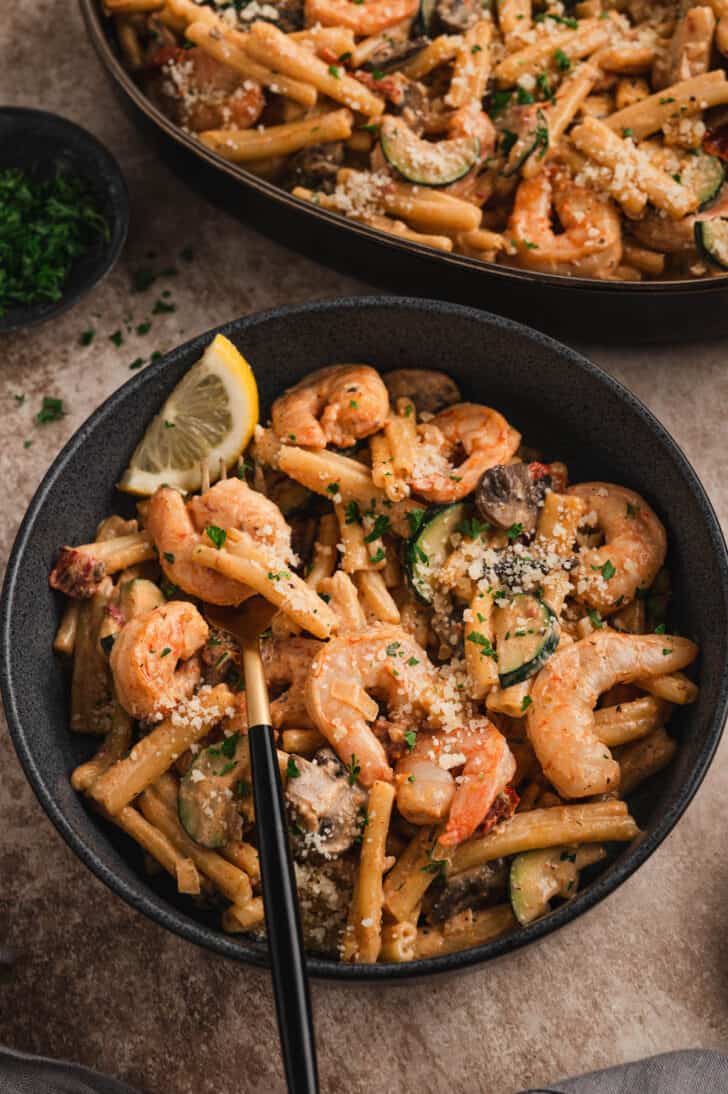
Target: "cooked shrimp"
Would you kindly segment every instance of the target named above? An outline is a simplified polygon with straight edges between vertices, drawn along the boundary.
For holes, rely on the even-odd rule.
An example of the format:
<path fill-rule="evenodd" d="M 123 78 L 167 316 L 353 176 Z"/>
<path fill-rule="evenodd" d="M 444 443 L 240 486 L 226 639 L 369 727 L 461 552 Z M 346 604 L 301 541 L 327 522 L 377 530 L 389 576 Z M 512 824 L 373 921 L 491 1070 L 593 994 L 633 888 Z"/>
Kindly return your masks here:
<path fill-rule="evenodd" d="M 354 772 L 359 769 L 358 779 L 363 785 L 370 786 L 376 779 L 392 781 L 393 773 L 384 748 L 368 724 L 379 716 L 378 699 L 386 705 L 390 719 L 410 722 L 424 712 L 435 693 L 436 675 L 426 653 L 401 627 L 390 625 L 376 625 L 356 633 L 333 638 L 320 650 L 314 659 L 306 684 L 306 703 L 309 714 L 316 727 L 329 741 L 341 760 Z"/>
<path fill-rule="evenodd" d="M 567 176 L 555 169 L 546 168 L 532 178 L 521 182 L 518 188 L 506 235 L 514 241 L 519 251 L 514 263 L 527 269 L 545 273 L 603 278 L 611 276 L 620 262 L 622 248 L 620 218 L 617 209 L 610 200 L 572 182 Z M 552 206 L 564 230 L 559 234 L 555 233 L 552 222 Z"/>
<path fill-rule="evenodd" d="M 527 733 L 544 773 L 563 798 L 579 798 L 607 792 L 618 788 L 620 767 L 594 732 L 595 719 L 594 710 L 598 697 L 616 684 L 633 683 L 682 669 L 694 660 L 698 651 L 694 643 L 685 638 L 665 635 L 629 635 L 602 629 L 579 641 L 558 649 L 536 677 L 530 692 L 532 702 L 528 709 Z"/>
<path fill-rule="evenodd" d="M 195 655 L 208 638 L 208 627 L 197 608 L 186 601 L 171 601 L 129 620 L 119 631 L 111 651 L 110 662 L 117 700 L 132 717 L 148 721 L 157 720 L 169 714 L 179 702 L 192 696 L 200 678 L 200 665 Z"/>
<path fill-rule="evenodd" d="M 493 466 L 507 463 L 517 450 L 522 438 L 500 413 L 489 407 L 471 403 L 461 403 L 450 407 L 437 415 L 428 423 L 420 428 L 420 441 L 410 485 L 414 491 L 429 501 L 444 503 L 461 499 L 475 489 L 483 473 Z M 466 454 L 462 463 L 454 463 L 460 453 Z"/>
<path fill-rule="evenodd" d="M 151 498 L 148 516 L 148 528 L 158 551 L 160 564 L 168 580 L 185 592 L 211 604 L 236 605 L 253 595 L 253 591 L 245 585 L 220 575 L 191 560 L 192 553 L 207 525 L 240 529 L 270 550 L 273 559 L 284 561 L 290 556 L 290 530 L 276 505 L 238 479 L 220 481 L 203 495 L 194 498 L 186 505 L 181 495 L 170 487 L 160 487 Z"/>
<path fill-rule="evenodd" d="M 434 370 L 416 369 L 399 369 L 383 374 L 382 379 L 389 393 L 390 399 L 393 405 L 402 397 L 410 398 L 419 414 L 425 412 L 434 414 L 461 400 L 461 394 L 455 381 L 446 373 Z"/>
<path fill-rule="evenodd" d="M 506 740 L 487 718 L 478 718 L 450 733 L 419 733 L 413 751 L 401 759 L 396 767 L 397 799 L 398 809 L 407 820 L 419 825 L 434 823 L 447 817 L 447 823 L 439 841 L 444 846 L 454 846 L 469 838 L 486 817 L 497 797 L 505 789 L 514 776 L 516 764 Z M 455 781 L 449 769 L 462 768 L 462 772 Z"/>
<path fill-rule="evenodd" d="M 606 616 L 633 601 L 639 588 L 649 589 L 664 563 L 667 547 L 665 529 L 658 517 L 641 496 L 626 488 L 612 484 L 594 482 L 573 485 L 568 492 L 583 498 L 587 506 L 586 521 L 598 525 L 604 536 L 604 545 L 581 551 L 576 582 L 576 595 L 590 607 Z"/>
<path fill-rule="evenodd" d="M 305 0 L 305 14 L 307 27 L 315 25 L 345 27 L 353 31 L 355 35 L 365 37 L 373 36 L 415 15 L 418 9 L 418 0 L 370 0 L 365 4 L 357 0 Z"/>
<path fill-rule="evenodd" d="M 386 387 L 376 370 L 366 365 L 336 365 L 315 371 L 287 391 L 273 403 L 271 415 L 274 431 L 281 440 L 303 446 L 321 448 L 329 444 L 339 448 L 349 448 L 359 440 L 375 433 L 384 425 L 389 411 L 389 399 Z"/>
<path fill-rule="evenodd" d="M 265 98 L 261 85 L 254 80 L 244 79 L 231 67 L 217 60 L 202 48 L 196 47 L 184 49 L 167 44 L 150 57 L 149 67 L 159 69 L 159 78 L 152 84 L 152 89 L 162 100 L 164 107 L 178 124 L 195 133 L 222 128 L 247 129 L 257 122 L 265 105 Z"/>

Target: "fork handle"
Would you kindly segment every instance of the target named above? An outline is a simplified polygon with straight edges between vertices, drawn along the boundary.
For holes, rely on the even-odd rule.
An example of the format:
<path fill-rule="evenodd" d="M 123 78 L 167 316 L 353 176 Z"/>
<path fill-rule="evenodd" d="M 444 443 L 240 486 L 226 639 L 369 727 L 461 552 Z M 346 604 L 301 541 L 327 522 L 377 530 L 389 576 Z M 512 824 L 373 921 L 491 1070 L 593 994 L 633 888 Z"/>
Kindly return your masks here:
<path fill-rule="evenodd" d="M 312 1012 L 299 915 L 297 893 L 291 862 L 286 819 L 277 754 L 271 726 L 259 724 L 250 728 L 248 733 L 266 925 L 280 1039 L 288 1088 L 290 1094 L 317 1094 L 319 1087 Z"/>

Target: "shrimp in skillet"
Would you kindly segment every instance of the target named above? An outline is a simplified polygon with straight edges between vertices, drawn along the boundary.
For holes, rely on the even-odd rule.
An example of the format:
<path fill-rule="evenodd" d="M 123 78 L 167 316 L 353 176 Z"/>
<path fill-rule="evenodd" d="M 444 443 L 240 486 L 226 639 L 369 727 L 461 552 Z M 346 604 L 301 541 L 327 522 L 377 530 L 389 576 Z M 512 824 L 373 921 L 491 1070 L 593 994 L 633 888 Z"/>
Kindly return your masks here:
<path fill-rule="evenodd" d="M 196 655 L 208 638 L 208 626 L 195 606 L 185 601 L 171 601 L 129 620 L 120 630 L 111 649 L 110 662 L 116 696 L 120 704 L 132 717 L 148 721 L 158 720 L 169 714 L 180 701 L 191 697 L 200 680 L 200 666 Z"/>
<path fill-rule="evenodd" d="M 661 521 L 641 496 L 626 488 L 609 483 L 594 482 L 574 485 L 567 492 L 583 498 L 587 506 L 586 523 L 595 523 L 604 534 L 604 545 L 581 551 L 576 586 L 577 596 L 604 616 L 634 601 L 638 589 L 649 589 L 664 563 L 667 549 L 666 533 Z"/>
<path fill-rule="evenodd" d="M 315 371 L 276 399 L 271 410 L 273 429 L 281 441 L 307 447 L 324 448 L 329 444 L 338 448 L 349 448 L 359 440 L 375 433 L 385 424 L 389 411 L 389 397 L 384 382 L 376 370 L 366 365 L 335 365 Z"/>
<path fill-rule="evenodd" d="M 531 689 L 527 720 L 528 735 L 545 775 L 563 798 L 580 798 L 617 790 L 619 783 L 619 765 L 594 732 L 595 719 L 594 708 L 600 695 L 617 684 L 632 683 L 680 670 L 690 664 L 698 654 L 697 645 L 685 638 L 667 635 L 630 635 L 618 633 L 604 628 L 575 643 L 559 648 L 535 678 Z"/>
<path fill-rule="evenodd" d="M 188 594 L 215 605 L 237 605 L 254 594 L 251 589 L 193 561 L 192 554 L 207 526 L 239 529 L 249 534 L 254 541 L 269 549 L 272 557 L 284 563 L 290 558 L 290 529 L 277 506 L 238 478 L 219 482 L 204 494 L 195 497 L 187 504 L 178 492 L 168 487 L 160 487 L 149 501 L 148 528 L 158 552 L 160 564 L 168 580 Z"/>
<path fill-rule="evenodd" d="M 455 846 L 470 837 L 486 817 L 499 794 L 505 790 L 515 774 L 515 760 L 504 737 L 487 718 L 481 717 L 450 733 L 419 733 L 413 751 L 400 760 L 396 767 L 397 805 L 404 818 L 419 825 L 434 823 L 448 818 L 439 842 L 443 846 Z M 449 770 L 461 767 L 462 771 L 456 781 Z"/>
<path fill-rule="evenodd" d="M 474 490 L 484 472 L 494 466 L 507 463 L 518 449 L 521 439 L 520 435 L 499 412 L 489 407 L 471 403 L 459 403 L 444 410 L 420 428 L 420 440 L 410 484 L 413 491 L 429 501 L 443 503 L 460 500 Z"/>
<path fill-rule="evenodd" d="M 524 268 L 544 273 L 602 278 L 612 276 L 621 259 L 622 235 L 619 212 L 610 200 L 572 182 L 564 172 L 546 167 L 539 174 L 520 183 L 506 234 L 516 245 L 519 251 L 513 262 Z M 552 224 L 554 211 L 565 230 L 555 234 Z"/>

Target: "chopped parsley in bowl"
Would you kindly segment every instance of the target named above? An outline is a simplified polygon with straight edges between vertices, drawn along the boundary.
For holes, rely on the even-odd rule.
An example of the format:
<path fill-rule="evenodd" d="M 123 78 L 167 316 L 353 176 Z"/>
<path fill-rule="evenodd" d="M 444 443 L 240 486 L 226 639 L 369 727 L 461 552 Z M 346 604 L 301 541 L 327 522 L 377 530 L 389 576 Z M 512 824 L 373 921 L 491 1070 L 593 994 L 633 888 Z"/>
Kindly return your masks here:
<path fill-rule="evenodd" d="M 116 161 L 92 135 L 62 117 L 41 111 L 11 107 L 0 109 L 0 333 L 40 323 L 72 306 L 113 267 L 125 240 L 129 218 L 127 188 Z"/>

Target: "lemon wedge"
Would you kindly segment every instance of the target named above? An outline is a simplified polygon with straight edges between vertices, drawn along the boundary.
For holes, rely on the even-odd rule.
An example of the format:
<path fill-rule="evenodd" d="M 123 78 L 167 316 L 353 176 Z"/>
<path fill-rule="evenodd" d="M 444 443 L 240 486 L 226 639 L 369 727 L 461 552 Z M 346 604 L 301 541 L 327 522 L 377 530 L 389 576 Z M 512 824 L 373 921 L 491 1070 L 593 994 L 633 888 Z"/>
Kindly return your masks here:
<path fill-rule="evenodd" d="M 212 482 L 218 477 L 222 463 L 228 468 L 235 464 L 251 438 L 259 416 L 259 396 L 254 374 L 248 362 L 227 338 L 218 333 L 197 363 L 193 365 L 177 385 L 147 429 L 119 483 L 119 490 L 136 495 L 149 496 L 163 483 L 189 492 L 200 488 L 202 479 L 201 462 L 207 457 Z"/>

